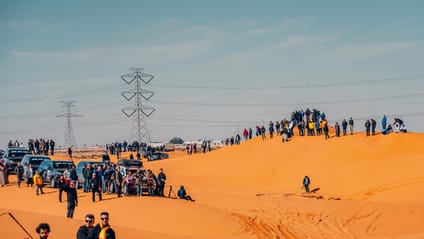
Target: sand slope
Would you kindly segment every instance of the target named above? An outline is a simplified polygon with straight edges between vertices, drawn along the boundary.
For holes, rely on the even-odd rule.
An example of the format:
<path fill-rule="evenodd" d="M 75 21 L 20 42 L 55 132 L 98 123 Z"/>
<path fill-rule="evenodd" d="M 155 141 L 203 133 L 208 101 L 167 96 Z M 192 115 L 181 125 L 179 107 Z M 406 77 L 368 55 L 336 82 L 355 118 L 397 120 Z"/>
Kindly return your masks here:
<path fill-rule="evenodd" d="M 280 137 L 264 141 L 258 138 L 208 153 L 188 156 L 180 152 L 172 154 L 170 159 L 153 162 L 145 162 L 145 166 L 157 173 L 159 168 L 163 167 L 168 178 L 167 185 L 173 185 L 175 192 L 182 183 L 197 202 L 153 197 L 129 197 L 117 199 L 115 195 L 105 196 L 105 201 L 92 203 L 90 194 L 80 193 L 80 204 L 73 219 L 66 219 L 66 203 L 59 204 L 56 190 L 47 188 L 47 194 L 36 197 L 33 189 L 24 187 L 19 190 L 14 184 L 0 189 L 0 212 L 12 212 L 33 235 L 35 226 L 42 221 L 50 222 L 53 230 L 50 238 L 75 238 L 75 233 L 86 213 L 94 213 L 98 217 L 99 212 L 105 210 L 111 212 L 111 224 L 116 230 L 119 238 L 291 238 L 424 238 L 424 194 L 421 190 L 424 186 L 424 149 L 424 134 L 414 133 L 367 137 L 362 133 L 350 136 L 325 140 L 324 137 L 294 137 L 289 143 L 281 143 Z M 0 230 L 0 238 L 23 238 L 21 234 L 11 237 L 10 231 L 19 231 L 13 221 L 2 216 L 0 222 L 8 230 Z M 311 188 L 321 188 L 317 193 L 305 194 L 300 186 L 304 175 L 309 175 L 312 181 Z"/>

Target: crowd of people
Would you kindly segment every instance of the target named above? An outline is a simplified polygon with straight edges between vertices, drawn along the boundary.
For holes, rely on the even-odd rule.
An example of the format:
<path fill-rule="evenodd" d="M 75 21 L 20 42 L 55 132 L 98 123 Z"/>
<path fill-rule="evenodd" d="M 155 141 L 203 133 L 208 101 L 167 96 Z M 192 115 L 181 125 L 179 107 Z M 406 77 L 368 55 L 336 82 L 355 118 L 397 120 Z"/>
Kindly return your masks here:
<path fill-rule="evenodd" d="M 308 107 L 306 110 L 297 110 L 291 113 L 290 120 L 285 119 L 274 121 L 276 122 L 270 121 L 267 128 L 264 124 L 255 126 L 255 136 L 261 136 L 262 140 L 267 140 L 267 134 L 271 139 L 276 135 L 281 136 L 283 142 L 287 142 L 295 133 L 295 128 L 297 128 L 297 136 L 319 136 L 324 135 L 326 140 L 330 138 L 330 128 L 334 128 L 334 137 L 346 136 L 349 134 L 354 135 L 355 120 L 351 117 L 342 119 L 340 123 L 337 120 L 331 127 L 325 113 L 317 109 L 310 110 Z M 381 122 L 381 133 L 384 135 L 394 132 L 407 132 L 404 122 L 400 118 L 395 118 L 393 123 L 389 125 L 386 115 L 383 115 Z M 376 135 L 377 121 L 374 119 L 370 118 L 366 120 L 364 125 L 366 136 Z M 240 144 L 241 138 L 239 133 L 224 140 L 226 146 L 237 144 Z M 242 135 L 245 141 L 253 138 L 254 134 L 252 127 L 244 128 Z"/>
<path fill-rule="evenodd" d="M 35 155 L 54 155 L 55 145 L 55 141 L 51 139 L 47 140 L 42 138 L 38 139 L 29 139 L 27 145 L 30 152 Z M 10 139 L 7 145 L 9 148 L 14 147 L 18 147 L 22 148 L 24 147 L 24 143 L 22 142 L 18 142 L 18 140 L 12 141 Z"/>

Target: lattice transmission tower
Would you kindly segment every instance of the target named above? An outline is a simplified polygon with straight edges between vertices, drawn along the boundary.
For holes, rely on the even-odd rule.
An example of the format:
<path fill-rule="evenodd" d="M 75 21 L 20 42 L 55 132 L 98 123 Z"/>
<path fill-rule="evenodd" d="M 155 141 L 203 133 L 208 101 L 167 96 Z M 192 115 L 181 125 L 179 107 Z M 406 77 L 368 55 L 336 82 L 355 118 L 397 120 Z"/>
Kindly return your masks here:
<path fill-rule="evenodd" d="M 150 134 L 146 122 L 146 118 L 150 116 L 155 110 L 155 108 L 149 106 L 143 105 L 143 100 L 148 101 L 154 94 L 154 92 L 141 88 L 145 85 L 149 84 L 155 76 L 141 72 L 145 69 L 140 67 L 130 68 L 133 72 L 121 76 L 122 80 L 130 86 L 134 81 L 133 89 L 126 91 L 120 93 L 127 101 L 133 101 L 133 105 L 120 110 L 128 117 L 133 119 L 133 123 L 131 131 L 130 139 L 134 140 L 134 139 L 141 143 L 142 142 L 151 142 Z"/>
<path fill-rule="evenodd" d="M 55 116 L 58 117 L 66 117 L 66 126 L 64 140 L 64 145 L 66 148 L 71 147 L 77 147 L 72 127 L 71 118 L 74 117 L 82 117 L 81 115 L 73 114 L 72 111 L 72 107 L 75 107 L 74 103 L 76 102 L 74 101 L 60 101 L 64 104 L 61 106 L 66 108 L 66 113 L 59 115 Z"/>

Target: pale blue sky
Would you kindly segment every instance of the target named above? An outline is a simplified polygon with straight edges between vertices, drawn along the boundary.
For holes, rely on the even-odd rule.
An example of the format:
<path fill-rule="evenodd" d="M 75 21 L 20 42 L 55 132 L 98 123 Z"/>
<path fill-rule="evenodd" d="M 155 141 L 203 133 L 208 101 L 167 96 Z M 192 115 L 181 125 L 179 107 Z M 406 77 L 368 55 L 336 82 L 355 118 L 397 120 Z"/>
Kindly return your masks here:
<path fill-rule="evenodd" d="M 243 128 L 286 118 L 296 109 L 317 108 L 327 113 L 330 123 L 352 116 L 357 122 L 357 129 L 363 131 L 363 119 L 374 117 L 380 121 L 382 114 L 388 114 L 391 121 L 397 115 L 406 121 L 409 130 L 423 132 L 424 111 L 421 106 L 424 101 L 424 18 L 422 12 L 424 1 L 5 1 L 0 1 L 0 148 L 4 148 L 9 139 L 26 142 L 28 138 L 54 138 L 60 146 L 64 142 L 65 119 L 53 117 L 63 113 L 60 100 L 76 100 L 74 112 L 84 117 L 71 119 L 77 144 L 103 144 L 130 138 L 131 123 L 119 110 L 130 105 L 119 93 L 129 89 L 119 76 L 130 73 L 129 67 L 138 66 L 145 68 L 144 72 L 156 76 L 146 89 L 156 91 L 155 95 L 145 104 L 156 108 L 156 112 L 146 120 L 153 141 L 166 141 L 176 135 L 186 140 L 205 139 L 222 139 L 241 131 Z"/>

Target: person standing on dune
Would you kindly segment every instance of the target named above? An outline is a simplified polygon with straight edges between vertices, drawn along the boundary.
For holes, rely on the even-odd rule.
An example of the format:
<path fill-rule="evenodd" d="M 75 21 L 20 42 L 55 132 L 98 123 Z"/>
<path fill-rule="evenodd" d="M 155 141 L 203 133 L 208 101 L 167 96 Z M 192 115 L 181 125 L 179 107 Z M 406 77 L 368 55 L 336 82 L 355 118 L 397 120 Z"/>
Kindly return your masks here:
<path fill-rule="evenodd" d="M 351 135 L 353 135 L 354 125 L 354 119 L 353 121 L 352 117 L 350 117 L 349 122 L 348 120 Z"/>
<path fill-rule="evenodd" d="M 346 119 L 343 119 L 342 124 L 343 136 L 346 136 L 347 134 L 347 127 L 348 123 L 347 123 Z"/>
<path fill-rule="evenodd" d="M 381 122 L 382 126 L 382 127 L 383 132 L 386 128 L 387 123 L 387 119 L 386 115 L 384 115 Z"/>
<path fill-rule="evenodd" d="M 310 178 L 307 176 L 305 176 L 303 180 L 303 188 L 305 189 L 306 193 L 309 193 L 309 186 L 311 182 Z"/>

